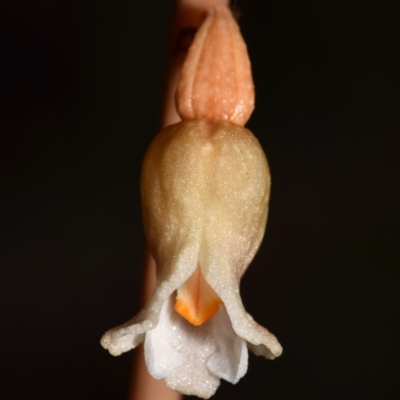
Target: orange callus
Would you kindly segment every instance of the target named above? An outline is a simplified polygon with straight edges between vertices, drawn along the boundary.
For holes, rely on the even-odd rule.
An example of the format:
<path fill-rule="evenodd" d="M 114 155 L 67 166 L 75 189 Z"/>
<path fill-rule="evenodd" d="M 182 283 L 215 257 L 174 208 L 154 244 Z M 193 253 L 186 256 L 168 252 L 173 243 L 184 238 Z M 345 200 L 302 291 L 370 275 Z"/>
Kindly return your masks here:
<path fill-rule="evenodd" d="M 216 314 L 220 306 L 223 302 L 206 281 L 202 275 L 200 267 L 198 266 L 193 275 L 177 290 L 177 294 L 175 306 L 175 311 L 178 313 L 193 325 L 198 326 L 210 319 Z"/>

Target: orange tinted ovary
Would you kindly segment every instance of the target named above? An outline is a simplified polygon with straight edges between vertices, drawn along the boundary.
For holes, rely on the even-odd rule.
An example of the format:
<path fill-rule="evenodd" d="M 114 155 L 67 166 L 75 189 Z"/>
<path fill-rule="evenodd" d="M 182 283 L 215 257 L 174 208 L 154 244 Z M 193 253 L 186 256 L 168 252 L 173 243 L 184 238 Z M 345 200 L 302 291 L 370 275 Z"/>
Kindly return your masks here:
<path fill-rule="evenodd" d="M 242 37 L 238 26 L 229 9 L 225 6 L 217 6 L 209 11 L 208 15 L 198 31 L 190 48 L 182 70 L 176 94 L 177 111 L 183 120 L 202 119 L 217 121 L 227 121 L 242 126 L 247 122 L 254 108 L 254 86 L 251 71 L 251 67 L 245 43 Z"/>
<path fill-rule="evenodd" d="M 199 265 L 192 276 L 177 290 L 177 294 L 175 306 L 175 311 L 178 313 L 193 325 L 198 326 L 210 319 L 216 314 L 220 306 L 223 302 L 206 281 L 202 274 Z"/>

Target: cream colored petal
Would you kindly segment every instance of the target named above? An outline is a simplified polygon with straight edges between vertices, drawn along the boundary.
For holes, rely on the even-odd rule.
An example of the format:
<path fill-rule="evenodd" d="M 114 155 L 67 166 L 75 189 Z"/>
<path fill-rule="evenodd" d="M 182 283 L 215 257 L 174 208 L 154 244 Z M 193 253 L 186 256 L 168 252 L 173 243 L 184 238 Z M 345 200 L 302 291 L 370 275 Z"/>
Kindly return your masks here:
<path fill-rule="evenodd" d="M 239 285 L 231 274 L 215 274 L 211 273 L 205 275 L 206 280 L 215 291 L 222 299 L 226 308 L 234 330 L 236 334 L 247 341 L 249 349 L 255 354 L 272 360 L 282 354 L 282 347 L 274 335 L 265 328 L 255 322 L 253 318 L 245 310 L 239 292 Z M 212 266 L 209 271 L 213 270 Z M 229 271 L 227 266 L 226 271 Z"/>
<path fill-rule="evenodd" d="M 248 356 L 246 342 L 233 331 L 229 318 L 223 305 L 214 318 L 199 327 L 193 326 L 180 316 L 173 310 L 174 295 L 163 307 L 157 327 L 147 333 L 145 343 L 145 358 L 150 374 L 157 379 L 165 378 L 167 386 L 184 394 L 208 398 L 214 394 L 219 385 L 220 377 L 234 384 L 246 373 Z"/>
<path fill-rule="evenodd" d="M 105 333 L 101 339 L 101 345 L 113 355 L 117 356 L 134 348 L 142 342 L 143 342 L 146 332 L 156 327 L 158 323 L 160 313 L 163 306 L 167 301 L 173 292 L 187 280 L 196 268 L 198 259 L 197 255 L 198 251 L 193 251 L 194 247 L 188 247 L 181 249 L 175 249 L 178 251 L 175 256 L 166 259 L 165 261 L 168 265 L 167 269 L 161 262 L 158 269 L 165 272 L 158 274 L 156 288 L 150 302 L 141 310 L 139 314 L 129 321 L 124 324 L 114 328 Z"/>
<path fill-rule="evenodd" d="M 199 256 L 199 250 L 212 244 L 222 252 L 230 252 L 236 261 L 231 267 L 238 268 L 234 273 L 239 277 L 243 274 L 258 248 L 265 229 L 268 207 L 270 180 L 267 162 L 262 149 L 254 135 L 245 128 L 226 122 L 217 122 L 201 120 L 181 122 L 165 129 L 157 135 L 149 147 L 143 163 L 141 185 L 143 214 L 145 231 L 151 251 L 160 267 L 159 273 L 169 275 L 172 265 L 170 261 L 185 248 L 194 258 Z M 200 262 L 202 269 L 206 267 Z"/>
<path fill-rule="evenodd" d="M 223 240 L 223 236 L 216 235 L 214 230 L 208 231 L 208 238 L 204 240 L 200 252 L 199 262 L 202 267 L 202 272 L 207 282 L 222 300 L 226 308 L 232 323 L 233 328 L 237 334 L 249 343 L 249 348 L 257 355 L 261 355 L 269 359 L 273 359 L 282 353 L 282 348 L 275 336 L 266 329 L 256 323 L 253 319 L 245 310 L 243 306 L 239 291 L 240 279 L 243 272 L 247 267 L 255 253 L 262 238 L 261 233 L 263 230 L 260 226 L 259 234 L 255 233 L 252 241 L 248 242 L 244 241 L 240 236 L 235 239 L 234 232 L 228 232 L 226 225 L 223 229 L 227 232 L 226 238 L 232 236 L 232 240 Z M 260 216 L 259 224 L 263 225 L 265 220 Z"/>
<path fill-rule="evenodd" d="M 252 349 L 268 358 L 273 358 L 281 354 L 281 347 L 274 336 L 256 323 L 244 310 L 239 293 L 240 279 L 257 251 L 263 236 L 267 217 L 270 183 L 268 165 L 263 151 L 254 135 L 246 129 L 230 123 L 196 120 L 181 122 L 164 130 L 154 139 L 145 157 L 142 174 L 142 200 L 146 234 L 153 254 L 161 267 L 158 273 L 167 276 L 173 271 L 176 275 L 188 276 L 184 266 L 178 272 L 170 261 L 185 249 L 199 264 L 206 280 L 224 302 L 236 333 L 253 345 Z M 195 270 L 190 266 L 191 274 Z"/>

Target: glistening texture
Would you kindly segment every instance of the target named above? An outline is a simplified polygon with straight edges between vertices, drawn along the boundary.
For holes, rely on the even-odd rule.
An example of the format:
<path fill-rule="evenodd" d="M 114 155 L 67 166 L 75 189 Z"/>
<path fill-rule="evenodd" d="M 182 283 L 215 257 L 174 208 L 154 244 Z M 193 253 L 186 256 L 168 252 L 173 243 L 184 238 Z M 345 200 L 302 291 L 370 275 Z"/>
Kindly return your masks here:
<path fill-rule="evenodd" d="M 266 158 L 257 140 L 251 132 L 246 129 L 230 123 L 196 120 L 182 122 L 164 129 L 152 142 L 146 154 L 143 164 L 141 186 L 144 226 L 149 245 L 158 267 L 159 279 L 165 282 L 177 274 L 180 267 L 185 273 L 190 268 L 190 276 L 199 263 L 203 275 L 214 290 L 216 283 L 215 275 L 238 284 L 240 279 L 256 252 L 263 236 L 267 217 L 270 186 L 270 178 Z M 185 253 L 185 266 L 178 260 Z M 192 260 L 190 265 L 186 264 L 188 259 Z"/>
<path fill-rule="evenodd" d="M 236 335 L 230 323 L 225 307 L 221 307 L 215 317 L 199 327 L 193 326 L 175 312 L 173 307 L 174 299 L 170 298 L 162 308 L 158 325 L 146 335 L 145 344 L 145 355 L 149 373 L 156 378 L 165 378 L 168 386 L 172 389 L 188 395 L 195 394 L 207 398 L 214 394 L 220 383 L 220 377 L 234 384 L 247 372 L 248 353 L 245 340 Z"/>
<path fill-rule="evenodd" d="M 146 340 L 146 358 L 149 370 L 156 378 L 165 378 L 168 386 L 181 392 L 207 398 L 216 390 L 220 377 L 235 383 L 247 370 L 247 349 L 243 346 L 244 340 L 255 354 L 271 359 L 280 355 L 283 350 L 273 334 L 256 323 L 243 307 L 239 292 L 240 279 L 254 256 L 262 239 L 266 223 L 270 186 L 270 178 L 266 158 L 256 138 L 245 128 L 226 122 L 195 120 L 181 122 L 165 129 L 157 135 L 147 151 L 143 165 L 141 183 L 144 226 L 150 249 L 157 263 L 157 280 L 155 292 L 146 307 L 132 320 L 107 332 L 102 339 L 102 345 L 115 356 L 127 351 Z M 199 267 L 206 281 L 224 303 L 212 319 L 197 327 L 190 324 L 172 309 L 176 291 L 194 274 Z M 236 349 L 233 353 L 225 351 L 223 343 L 229 347 L 233 342 Z M 202 383 L 205 376 L 211 376 L 207 385 Z M 180 344 L 174 339 L 181 335 Z"/>
<path fill-rule="evenodd" d="M 152 141 L 144 160 L 141 185 L 144 225 L 149 246 L 158 266 L 158 280 L 164 284 L 180 287 L 194 272 L 198 264 L 207 282 L 222 300 L 231 319 L 233 328 L 237 334 L 251 343 L 256 354 L 272 359 L 279 355 L 282 349 L 274 336 L 253 321 L 243 307 L 239 292 L 240 279 L 257 251 L 263 236 L 267 218 L 270 187 L 270 178 L 268 166 L 263 150 L 252 133 L 246 129 L 230 123 L 197 120 L 182 122 L 165 129 Z"/>
<path fill-rule="evenodd" d="M 149 372 L 156 378 L 165 378 L 167 386 L 183 393 L 208 398 L 216 391 L 221 377 L 234 384 L 247 372 L 247 346 L 256 354 L 272 359 L 280 355 L 283 350 L 274 335 L 256 323 L 244 309 L 239 292 L 240 279 L 257 251 L 263 236 L 267 218 L 270 187 L 270 177 L 267 161 L 260 145 L 252 133 L 243 127 L 254 107 L 254 91 L 247 51 L 238 27 L 227 7 L 216 7 L 210 11 L 194 40 L 183 68 L 176 97 L 177 107 L 183 121 L 160 132 L 150 145 L 143 163 L 141 182 L 142 207 L 145 231 L 151 252 L 157 264 L 157 282 L 152 298 L 143 310 L 132 320 L 107 332 L 100 343 L 114 355 L 119 355 L 145 341 L 145 357 Z"/>

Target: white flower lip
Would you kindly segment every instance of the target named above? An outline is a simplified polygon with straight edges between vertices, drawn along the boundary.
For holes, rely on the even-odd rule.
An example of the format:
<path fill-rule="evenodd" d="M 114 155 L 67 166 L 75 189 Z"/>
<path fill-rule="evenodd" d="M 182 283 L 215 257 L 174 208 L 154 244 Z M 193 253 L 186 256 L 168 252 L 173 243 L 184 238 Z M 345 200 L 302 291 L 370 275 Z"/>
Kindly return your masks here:
<path fill-rule="evenodd" d="M 184 64 L 176 95 L 177 110 L 183 121 L 160 132 L 149 146 L 142 167 L 141 190 L 144 227 L 149 247 L 157 266 L 156 288 L 148 304 L 130 321 L 105 333 L 101 340 L 102 346 L 115 356 L 136 347 L 144 341 L 146 364 L 151 375 L 158 379 L 165 379 L 167 386 L 182 393 L 207 398 L 215 393 L 221 378 L 235 384 L 247 371 L 248 349 L 271 360 L 282 354 L 282 348 L 274 335 L 254 321 L 244 308 L 239 292 L 240 280 L 258 250 L 266 225 L 271 181 L 267 161 L 259 143 L 252 133 L 243 127 L 254 109 L 254 87 L 246 47 L 237 25 L 227 7 L 220 6 L 212 9 L 196 35 Z"/>
<path fill-rule="evenodd" d="M 218 387 L 220 377 L 234 383 L 247 371 L 247 345 L 255 353 L 271 360 L 280 355 L 282 348 L 274 335 L 256 323 L 243 307 L 239 292 L 240 279 L 254 256 L 262 239 L 266 223 L 270 185 L 267 161 L 257 139 L 245 128 L 226 122 L 197 120 L 181 122 L 162 131 L 150 145 L 143 164 L 141 188 L 145 231 L 151 251 L 157 263 L 157 284 L 152 299 L 137 316 L 123 325 L 107 332 L 100 342 L 112 355 L 118 355 L 135 347 L 145 340 L 146 361 L 150 373 L 157 378 L 164 378 L 170 388 L 205 398 L 210 397 Z M 175 299 L 175 291 L 186 282 L 199 265 L 206 281 L 224 302 L 217 315 L 200 327 L 194 327 L 177 314 L 171 306 Z M 229 343 L 229 351 L 225 351 L 224 343 Z M 180 340 L 174 342 L 173 338 L 179 336 Z"/>

